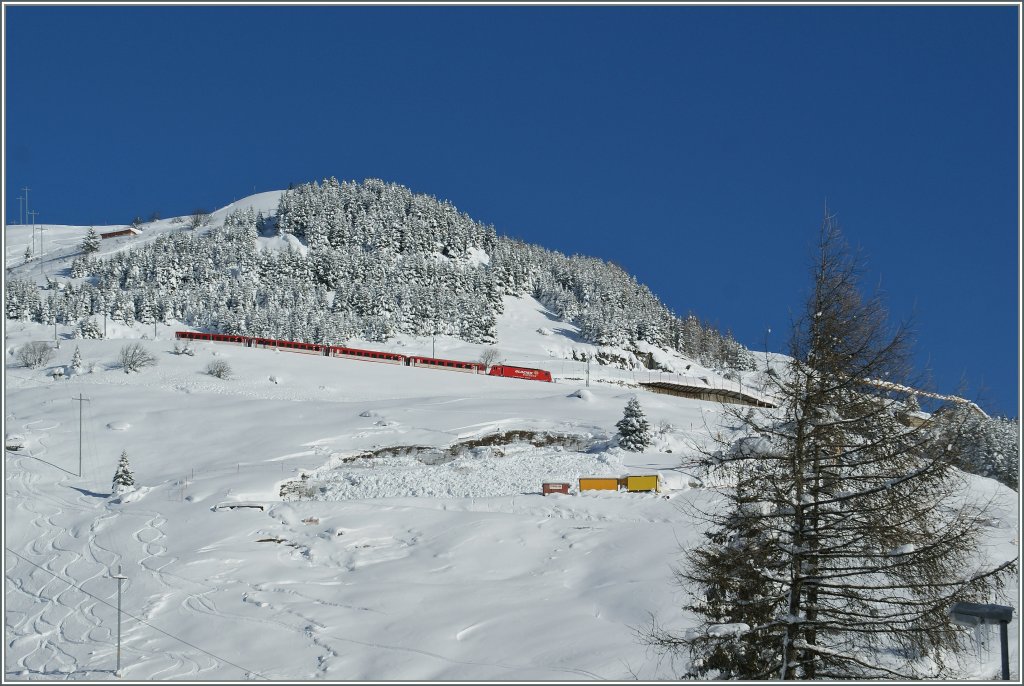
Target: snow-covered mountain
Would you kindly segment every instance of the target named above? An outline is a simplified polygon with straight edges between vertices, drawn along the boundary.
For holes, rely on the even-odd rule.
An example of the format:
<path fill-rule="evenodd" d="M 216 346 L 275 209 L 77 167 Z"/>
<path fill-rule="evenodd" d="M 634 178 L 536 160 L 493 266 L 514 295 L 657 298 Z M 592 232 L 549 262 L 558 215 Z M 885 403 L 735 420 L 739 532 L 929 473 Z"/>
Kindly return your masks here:
<path fill-rule="evenodd" d="M 718 489 L 690 467 L 694 451 L 716 439 L 729 441 L 731 427 L 719 403 L 651 393 L 643 382 L 698 379 L 712 387 L 759 388 L 761 371 L 721 372 L 678 350 L 642 340 L 592 342 L 574 321 L 528 293 L 502 293 L 490 338 L 402 332 L 381 339 L 347 336 L 350 344 L 378 350 L 473 361 L 493 346 L 508 363 L 549 370 L 554 384 L 206 343 L 183 355 L 173 333 L 191 326 L 170 316 L 166 322 L 94 316 L 106 338 L 75 339 L 76 319 L 54 325 L 17 317 L 5 320 L 5 679 L 111 679 L 116 660 L 117 570 L 123 573 L 121 675 L 128 680 L 592 680 L 665 679 L 679 673 L 638 642 L 633 628 L 644 626 L 652 612 L 668 628 L 685 630 L 694 620 L 680 612 L 683 590 L 673 585 L 672 567 L 683 549 L 702 541 L 704 528 L 693 512 L 719 504 Z M 42 259 L 24 262 L 30 227 L 7 227 L 5 251 L 9 279 L 38 285 L 52 278 L 55 297 L 68 276 L 87 227 L 47 227 Z M 999 560 L 1018 554 L 1017 494 L 991 479 L 968 475 L 969 497 L 993 502 L 982 559 Z M 635 396 L 652 427 L 652 444 L 642 453 L 617 448 L 614 426 Z M 144 224 L 141 235 L 102 240 L 100 258 L 187 234 L 174 219 Z M 210 224 L 195 234 L 217 237 L 228 217 L 276 215 L 282 193 L 256 195 L 214 213 Z M 661 492 L 578 492 L 578 478 L 658 474 Z M 279 256 L 310 249 L 306 236 L 268 231 L 254 239 L 259 251 Z M 998 641 L 991 638 L 964 667 L 964 678 L 989 678 L 998 671 Z M 154 356 L 157 364 L 127 375 L 117 362 L 122 348 L 133 342 Z M 112 481 L 122 451 L 127 453 L 136 490 L 113 497 Z M 51 358 L 34 369 L 20 363 L 18 352 L 31 342 L 45 342 Z M 473 269 L 494 261 L 495 253 L 468 250 L 445 257 Z M 570 495 L 540 495 L 545 482 L 570 483 Z M 228 379 L 208 374 L 212 363 L 228 363 Z M 1011 624 L 1011 663 L 1017 661 L 1017 621 Z"/>
<path fill-rule="evenodd" d="M 96 252 L 87 252 L 73 230 L 47 231 L 50 249 L 38 260 L 23 251 L 7 252 L 10 277 L 6 305 L 9 318 L 72 324 L 84 318 L 106 315 L 126 322 L 181 321 L 197 329 L 317 343 L 334 343 L 354 338 L 383 341 L 398 335 L 450 335 L 475 343 L 493 342 L 504 296 L 534 296 L 561 322 L 572 325 L 579 341 L 617 350 L 598 352 L 598 361 L 621 368 L 679 371 L 664 364 L 667 356 L 648 354 L 652 348 L 717 368 L 743 371 L 755 368 L 753 356 L 731 337 L 691 317 L 676 317 L 646 288 L 616 265 L 592 258 L 565 255 L 502 237 L 445 202 L 373 179 L 357 184 L 329 179 L 278 193 L 258 194 L 208 215 L 137 224 L 134 235 L 93 242 Z M 62 281 L 52 292 L 40 296 L 34 284 L 43 276 Z"/>

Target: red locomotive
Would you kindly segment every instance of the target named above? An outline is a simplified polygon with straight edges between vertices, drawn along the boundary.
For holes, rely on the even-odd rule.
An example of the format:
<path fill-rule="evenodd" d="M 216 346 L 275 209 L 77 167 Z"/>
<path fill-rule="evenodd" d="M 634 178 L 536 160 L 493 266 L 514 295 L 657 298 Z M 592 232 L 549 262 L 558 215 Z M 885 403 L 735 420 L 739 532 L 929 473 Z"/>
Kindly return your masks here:
<path fill-rule="evenodd" d="M 520 367 L 507 365 L 496 365 L 491 367 L 488 375 L 549 382 L 553 381 L 552 377 L 549 371 L 540 369 Z"/>

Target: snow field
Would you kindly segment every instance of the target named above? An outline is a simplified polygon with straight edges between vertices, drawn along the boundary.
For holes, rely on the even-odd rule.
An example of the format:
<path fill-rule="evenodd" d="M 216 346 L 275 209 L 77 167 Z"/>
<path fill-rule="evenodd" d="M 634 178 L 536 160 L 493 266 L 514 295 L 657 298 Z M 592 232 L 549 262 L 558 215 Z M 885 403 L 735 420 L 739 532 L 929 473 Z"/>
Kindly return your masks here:
<path fill-rule="evenodd" d="M 633 630 L 654 613 L 671 628 L 686 629 L 691 621 L 677 610 L 685 598 L 671 580 L 680 549 L 701 541 L 702 525 L 692 513 L 717 504 L 715 489 L 692 488 L 685 464 L 695 445 L 727 431 L 719 405 L 652 394 L 630 385 L 638 374 L 591 365 L 592 384 L 584 386 L 585 363 L 564 358 L 596 350 L 532 299 L 506 299 L 497 348 L 509 363 L 551 369 L 564 382 L 548 384 L 225 346 L 198 344 L 195 356 L 172 355 L 174 326 L 143 327 L 107 322 L 109 340 L 71 341 L 60 325 L 61 346 L 46 369 L 18 367 L 12 353 L 26 341 L 53 339 L 53 327 L 7 321 L 5 343 L 5 433 L 23 437 L 23 449 L 5 455 L 5 604 L 6 676 L 11 679 L 111 679 L 116 588 L 111 572 L 124 570 L 123 678 L 209 680 L 261 676 L 279 680 L 613 680 L 670 678 L 669 668 L 636 642 Z M 513 429 L 589 437 L 591 453 L 503 444 L 504 455 L 482 449 L 433 466 L 409 456 L 345 462 L 361 452 L 416 446 L 439 449 Z M 661 495 L 593 492 L 540 497 L 540 483 L 628 473 L 660 473 L 670 490 Z M 974 496 L 995 499 L 987 555 L 1015 555 L 1020 543 L 1016 495 L 988 479 L 967 477 Z M 474 360 L 484 348 L 452 339 L 406 338 L 354 346 L 395 352 Z M 637 395 L 652 428 L 653 444 L 642 454 L 614 449 L 614 426 L 631 396 Z M 113 364 L 126 339 L 139 340 L 160 360 L 156 367 L 128 376 Z M 127 450 L 139 490 L 118 502 L 108 496 L 120 450 Z M 55 227 L 46 234 L 48 260 L 75 253 L 83 227 Z M 312 501 L 281 502 L 280 489 L 304 475 L 317 490 Z M 6 263 L 20 264 L 30 230 L 9 230 Z M 56 382 L 49 370 L 68 363 L 77 344 L 87 369 Z M 998 668 L 998 648 L 964 673 L 987 679 Z M 230 380 L 215 379 L 202 371 L 214 359 L 228 360 L 235 372 Z M 267 209 L 277 206 L 276 192 L 238 201 Z M 265 502 L 266 509 L 215 510 L 224 502 Z M 668 359 L 682 374 L 708 374 L 707 370 Z M 79 409 L 83 416 L 82 476 L 78 477 Z M 150 236 L 177 228 L 164 219 L 148 229 Z M 1011 624 L 1011 661 L 1017 662 L 1017 627 Z M 127 241 L 104 241 L 103 252 L 123 249 Z"/>
<path fill-rule="evenodd" d="M 172 327 L 158 327 L 158 339 L 141 341 L 159 357 L 158 366 L 127 376 L 112 363 L 125 339 L 152 335 L 152 327 L 110 327 L 111 340 L 62 340 L 52 364 L 67 364 L 77 344 L 91 371 L 56 382 L 43 370 L 7 366 L 6 432 L 24 436 L 24 450 L 6 456 L 8 547 L 111 604 L 116 590 L 110 570 L 123 567 L 125 609 L 138 619 L 124 622 L 123 678 L 241 679 L 246 671 L 280 679 L 582 679 L 623 677 L 625 661 L 642 672 L 646 659 L 628 624 L 644 622 L 647 610 L 675 607 L 668 568 L 679 542 L 696 533 L 673 501 L 647 494 L 536 495 L 542 482 L 588 474 L 667 471 L 677 468 L 688 431 L 659 433 L 663 446 L 676 445 L 677 453 L 624 454 L 607 442 L 632 390 L 592 384 L 588 403 L 569 395 L 581 388 L 212 345 L 199 346 L 195 356 L 173 355 Z M 27 679 L 67 673 L 73 678 L 101 678 L 112 669 L 114 610 L 8 553 L 7 568 L 22 590 L 8 592 L 8 662 Z M 504 457 L 483 449 L 438 466 L 400 458 L 375 460 L 376 466 L 348 467 L 344 457 L 385 446 L 447 446 L 513 429 L 592 437 L 593 454 L 522 445 L 501 447 Z M 279 487 L 306 472 L 313 480 L 337 474 L 339 466 L 364 475 L 360 487 L 338 480 L 332 501 L 280 503 Z M 127 450 L 139 490 L 119 503 L 107 496 L 120 450 Z M 6 346 L 9 356 L 25 340 L 45 340 L 47 327 L 12 324 Z M 675 399 L 643 395 L 652 420 L 680 417 Z M 226 382 L 202 373 L 210 359 L 227 359 L 236 373 Z M 266 501 L 269 510 L 213 510 L 224 501 Z M 78 479 L 78 395 L 83 395 L 83 477 Z M 685 423 L 702 421 L 699 407 L 681 413 Z M 208 654 L 166 636 L 142 621 L 198 646 Z"/>

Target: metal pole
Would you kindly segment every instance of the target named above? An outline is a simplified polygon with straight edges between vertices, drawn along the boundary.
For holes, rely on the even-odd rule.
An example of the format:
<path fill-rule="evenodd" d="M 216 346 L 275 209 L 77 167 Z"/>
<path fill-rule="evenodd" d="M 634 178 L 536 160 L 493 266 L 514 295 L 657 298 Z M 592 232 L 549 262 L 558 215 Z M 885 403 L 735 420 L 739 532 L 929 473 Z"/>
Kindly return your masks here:
<path fill-rule="evenodd" d="M 117 620 L 117 652 L 115 673 L 120 673 L 121 657 L 121 608 L 122 586 L 123 578 L 119 575 L 117 579 L 118 583 Z"/>
<path fill-rule="evenodd" d="M 24 192 L 24 203 L 25 219 L 27 220 L 29 210 L 28 193 L 31 189 L 28 187 L 23 187 L 22 189 Z M 34 239 L 33 241 L 33 251 L 34 249 Z"/>
<path fill-rule="evenodd" d="M 1001 656 L 1002 680 L 1010 680 L 1008 649 L 1008 623 L 1004 621 L 999 622 L 1000 630 Z"/>
<path fill-rule="evenodd" d="M 122 581 L 128 577 L 122 576 L 120 564 L 116 578 L 118 583 L 117 614 L 117 643 L 115 676 L 120 676 L 121 658 L 121 609 L 122 587 Z"/>
<path fill-rule="evenodd" d="M 35 218 L 38 212 L 32 211 L 26 211 L 26 216 L 31 216 L 32 226 L 32 246 L 33 254 L 35 251 L 35 235 L 36 231 L 35 224 Z"/>

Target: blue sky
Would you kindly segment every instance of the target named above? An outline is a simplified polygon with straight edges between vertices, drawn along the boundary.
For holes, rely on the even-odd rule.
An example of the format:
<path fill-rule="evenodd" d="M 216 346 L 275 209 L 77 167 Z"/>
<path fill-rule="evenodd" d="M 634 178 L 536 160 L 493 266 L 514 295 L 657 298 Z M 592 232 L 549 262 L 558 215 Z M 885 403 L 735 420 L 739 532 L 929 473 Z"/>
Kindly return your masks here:
<path fill-rule="evenodd" d="M 23 7 L 6 5 L 5 10 L 5 219 L 17 222 L 19 188 L 27 185 L 40 222 L 86 225 L 124 222 L 158 211 L 164 217 L 224 205 L 241 196 L 334 175 L 340 179 L 383 178 L 444 199 L 501 232 L 557 250 L 615 260 L 676 310 L 706 318 L 756 349 L 783 350 L 790 319 L 807 294 L 809 259 L 826 200 L 852 243 L 865 251 L 867 284 L 884 289 L 894 318 L 914 317 L 920 366 L 931 368 L 937 390 L 953 393 L 966 378 L 967 394 L 995 412 L 1019 416 L 1019 240 L 1018 8 L 1009 7 Z"/>

